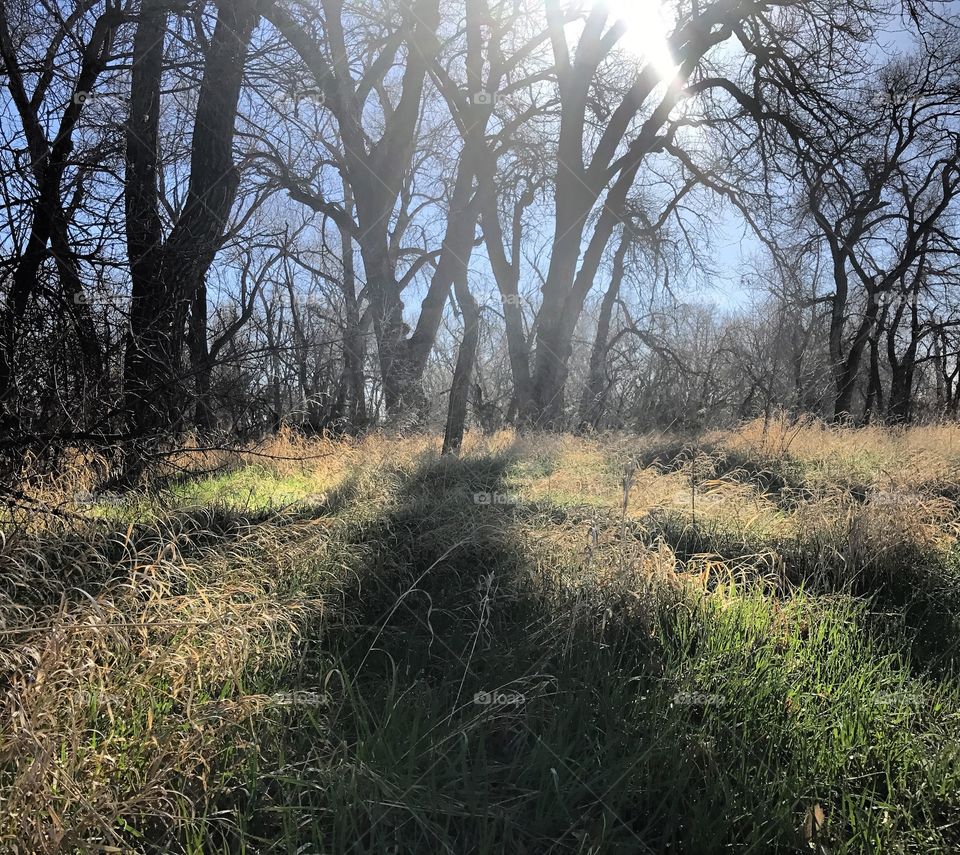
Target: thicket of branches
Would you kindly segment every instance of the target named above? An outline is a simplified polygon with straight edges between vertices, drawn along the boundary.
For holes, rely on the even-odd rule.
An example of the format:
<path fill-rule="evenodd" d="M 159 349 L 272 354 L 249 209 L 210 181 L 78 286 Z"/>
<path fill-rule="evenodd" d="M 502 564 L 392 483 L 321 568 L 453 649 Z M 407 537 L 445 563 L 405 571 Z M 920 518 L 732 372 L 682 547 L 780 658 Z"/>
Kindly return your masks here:
<path fill-rule="evenodd" d="M 3 0 L 0 4 L 0 187 L 4 226 L 0 281 L 0 396 L 5 454 L 54 441 L 149 445 L 188 433 L 246 438 L 288 421 L 310 430 L 358 432 L 379 424 L 446 425 L 446 446 L 456 449 L 467 423 L 564 429 L 709 424 L 783 409 L 833 418 L 905 420 L 956 413 L 960 402 L 957 195 L 960 185 L 960 42 L 949 4 L 818 0 L 694 0 L 648 5 L 651 22 L 663 14 L 675 72 L 642 55 L 615 9 L 598 0 Z M 741 221 L 757 249 L 739 276 L 745 297 L 733 304 L 710 287 L 722 271 L 720 222 Z"/>

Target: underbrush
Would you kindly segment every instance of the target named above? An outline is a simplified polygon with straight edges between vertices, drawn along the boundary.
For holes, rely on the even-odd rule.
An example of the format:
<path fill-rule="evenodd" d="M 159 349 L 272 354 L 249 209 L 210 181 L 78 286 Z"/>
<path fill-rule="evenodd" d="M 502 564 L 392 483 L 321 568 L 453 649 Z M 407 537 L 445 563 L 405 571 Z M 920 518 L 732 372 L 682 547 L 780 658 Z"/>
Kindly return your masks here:
<path fill-rule="evenodd" d="M 914 853 L 960 850 L 960 698 L 955 665 L 960 600 L 952 427 L 893 432 L 777 424 L 703 437 L 469 437 L 461 460 L 440 459 L 437 438 L 371 439 L 345 445 L 280 438 L 271 455 L 219 461 L 183 454 L 179 476 L 107 502 L 75 497 L 91 488 L 80 466 L 65 483 L 42 483 L 43 500 L 74 514 L 9 526 L 0 553 L 0 841 L 10 852 L 729 852 Z"/>

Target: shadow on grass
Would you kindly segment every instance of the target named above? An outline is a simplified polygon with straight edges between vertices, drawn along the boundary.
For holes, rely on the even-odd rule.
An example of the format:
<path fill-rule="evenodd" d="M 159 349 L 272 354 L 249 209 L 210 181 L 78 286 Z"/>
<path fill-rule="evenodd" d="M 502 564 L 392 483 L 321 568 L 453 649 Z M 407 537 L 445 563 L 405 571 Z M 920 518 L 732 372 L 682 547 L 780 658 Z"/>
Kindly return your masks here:
<path fill-rule="evenodd" d="M 937 827 L 941 845 L 960 841 L 941 821 L 956 799 L 925 801 L 912 795 L 905 777 L 921 775 L 924 757 L 903 754 L 910 728 L 892 726 L 888 708 L 862 710 L 862 693 L 899 677 L 862 629 L 856 604 L 826 605 L 815 647 L 788 633 L 762 597 L 727 604 L 685 603 L 678 595 L 651 590 L 638 599 L 635 581 L 564 589 L 553 574 L 536 571 L 521 532 L 522 509 L 476 500 L 476 494 L 499 492 L 510 461 L 505 457 L 428 463 L 402 486 L 393 510 L 354 532 L 362 559 L 340 601 L 330 604 L 341 620 L 317 626 L 290 667 L 262 688 L 295 698 L 275 718 L 249 722 L 257 752 L 245 757 L 246 775 L 230 774 L 233 796 L 208 803 L 197 852 L 666 852 L 795 852 L 805 811 L 816 802 L 830 803 L 833 823 L 825 838 L 836 852 L 884 851 L 889 842 L 913 841 Z M 823 728 L 823 712 L 860 721 L 874 741 Z M 826 706 L 817 690 L 827 678 L 842 698 Z M 900 805 L 881 822 L 877 805 Z M 156 849 L 169 851 L 174 841 L 161 839 Z"/>

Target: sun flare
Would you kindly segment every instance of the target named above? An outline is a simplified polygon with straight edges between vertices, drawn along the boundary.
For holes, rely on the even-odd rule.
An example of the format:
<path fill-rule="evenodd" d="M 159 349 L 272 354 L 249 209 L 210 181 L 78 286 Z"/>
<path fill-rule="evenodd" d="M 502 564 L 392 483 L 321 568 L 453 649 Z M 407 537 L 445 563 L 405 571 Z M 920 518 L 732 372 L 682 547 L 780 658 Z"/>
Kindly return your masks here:
<path fill-rule="evenodd" d="M 668 38 L 672 30 L 672 23 L 666 5 L 660 0 L 606 0 L 605 4 L 610 13 L 611 21 L 622 20 L 627 28 L 620 42 L 621 46 L 643 60 L 649 62 L 659 77 L 664 80 L 672 80 L 676 75 L 678 66 L 670 50 Z"/>

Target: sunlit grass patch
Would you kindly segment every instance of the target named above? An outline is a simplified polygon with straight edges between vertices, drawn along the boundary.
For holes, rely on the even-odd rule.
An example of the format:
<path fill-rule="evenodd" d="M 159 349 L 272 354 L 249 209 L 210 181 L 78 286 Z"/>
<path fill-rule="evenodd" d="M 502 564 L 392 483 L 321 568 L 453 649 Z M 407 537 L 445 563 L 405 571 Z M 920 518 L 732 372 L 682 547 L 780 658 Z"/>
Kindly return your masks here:
<path fill-rule="evenodd" d="M 519 443 L 513 452 L 514 462 L 505 474 L 504 483 L 509 488 L 523 489 L 523 495 L 531 501 L 544 501 L 567 506 L 587 505 L 604 506 L 617 503 L 624 466 L 612 466 L 604 452 L 596 443 L 572 437 L 538 439 Z"/>
<path fill-rule="evenodd" d="M 253 511 L 280 508 L 312 498 L 322 499 L 326 490 L 337 486 L 310 474 L 280 475 L 261 465 L 254 464 L 236 471 L 178 485 L 171 490 L 173 503 L 183 506 L 221 505 L 232 509 Z"/>

